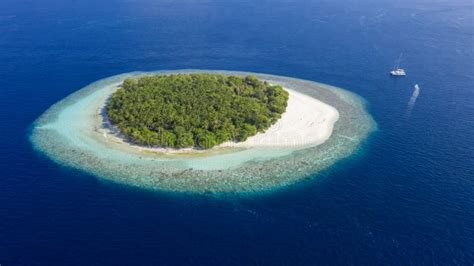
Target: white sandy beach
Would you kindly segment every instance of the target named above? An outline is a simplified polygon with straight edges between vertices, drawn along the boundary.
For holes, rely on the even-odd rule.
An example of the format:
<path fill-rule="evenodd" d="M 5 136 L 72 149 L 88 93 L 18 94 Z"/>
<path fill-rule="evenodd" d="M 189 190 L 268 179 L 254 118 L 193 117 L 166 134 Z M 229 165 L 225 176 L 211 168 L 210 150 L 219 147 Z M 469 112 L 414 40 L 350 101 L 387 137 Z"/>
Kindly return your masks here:
<path fill-rule="evenodd" d="M 289 97 L 287 109 L 280 119 L 265 132 L 256 134 L 255 136 L 249 137 L 246 141 L 237 143 L 229 141 L 221 144 L 210 150 L 197 150 L 193 148 L 177 149 L 137 146 L 125 143 L 121 137 L 117 136 L 117 131 L 113 134 L 109 131 L 103 133 L 103 137 L 109 140 L 114 139 L 115 142 L 120 142 L 143 151 L 145 150 L 163 153 L 181 153 L 208 152 L 222 148 L 253 148 L 272 147 L 276 148 L 314 146 L 324 143 L 332 134 L 334 124 L 339 118 L 339 112 L 333 107 L 314 98 L 290 89 L 286 89 L 289 93 Z"/>
<path fill-rule="evenodd" d="M 292 147 L 318 145 L 327 140 L 331 135 L 334 123 L 339 119 L 339 113 L 335 108 L 316 99 L 290 89 L 286 89 L 289 93 L 289 97 L 287 109 L 280 119 L 265 132 L 248 138 L 246 141 L 238 143 L 232 142 L 223 143 L 218 147 Z"/>

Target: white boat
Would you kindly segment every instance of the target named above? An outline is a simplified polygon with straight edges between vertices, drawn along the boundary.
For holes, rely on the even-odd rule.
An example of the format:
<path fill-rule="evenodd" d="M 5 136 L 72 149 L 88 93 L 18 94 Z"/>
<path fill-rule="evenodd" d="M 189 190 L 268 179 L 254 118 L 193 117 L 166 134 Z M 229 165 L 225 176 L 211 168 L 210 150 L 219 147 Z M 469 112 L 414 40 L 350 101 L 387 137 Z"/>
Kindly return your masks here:
<path fill-rule="evenodd" d="M 400 62 L 402 57 L 402 54 L 400 54 L 399 59 L 398 59 L 396 64 L 393 69 L 390 73 L 392 76 L 406 76 L 406 74 L 405 70 L 399 67 Z"/>
<path fill-rule="evenodd" d="M 401 68 L 398 68 L 393 70 L 389 73 L 393 76 L 406 76 L 406 74 L 405 70 Z"/>
<path fill-rule="evenodd" d="M 418 84 L 415 84 L 414 89 L 413 95 L 414 97 L 418 97 L 418 96 L 420 92 L 420 88 Z"/>

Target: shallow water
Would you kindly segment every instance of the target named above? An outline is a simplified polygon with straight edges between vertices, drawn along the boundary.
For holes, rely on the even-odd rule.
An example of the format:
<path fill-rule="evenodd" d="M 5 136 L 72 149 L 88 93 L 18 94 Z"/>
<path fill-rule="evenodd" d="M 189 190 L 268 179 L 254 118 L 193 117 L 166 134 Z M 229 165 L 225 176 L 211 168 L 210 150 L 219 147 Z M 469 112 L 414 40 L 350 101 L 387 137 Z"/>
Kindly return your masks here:
<path fill-rule="evenodd" d="M 127 77 L 148 74 L 139 72 L 120 75 L 100 80 L 82 89 L 54 105 L 35 122 L 31 137 L 34 146 L 53 160 L 63 165 L 86 171 L 99 177 L 148 189 L 204 193 L 229 192 L 233 193 L 267 191 L 291 184 L 325 169 L 343 158 L 350 156 L 365 139 L 376 127 L 375 123 L 364 107 L 364 102 L 359 96 L 344 90 L 313 82 L 263 74 L 254 74 L 260 79 L 280 84 L 290 89 L 305 93 L 334 107 L 338 110 L 340 117 L 333 127 L 332 135 L 325 143 L 318 145 L 281 147 L 225 148 L 222 154 L 219 147 L 197 155 L 175 154 L 162 155 L 141 149 L 113 139 L 108 126 L 104 127 L 104 118 L 102 113 L 106 100 L 117 87 L 117 82 Z M 216 71 L 223 74 L 244 75 L 249 73 Z M 166 71 L 163 73 L 188 73 L 184 70 L 172 72 Z"/>
<path fill-rule="evenodd" d="M 0 8 L 0 265 L 11 265 L 349 265 L 472 265 L 474 258 L 474 118 L 474 53 L 472 41 L 474 34 L 473 3 L 469 0 L 430 1 L 414 0 L 267 1 L 259 0 L 196 1 L 106 0 L 99 1 L 29 0 L 1 0 Z M 242 70 L 314 80 L 352 91 L 363 97 L 379 129 L 355 154 L 318 175 L 271 193 L 226 196 L 186 195 L 145 190 L 117 184 L 55 163 L 32 148 L 29 138 L 33 123 L 48 107 L 90 83 L 111 76 L 136 70 L 181 69 L 186 68 Z M 407 78 L 392 79 L 388 74 L 402 51 Z M 405 113 L 416 83 L 422 88 L 408 118 Z"/>

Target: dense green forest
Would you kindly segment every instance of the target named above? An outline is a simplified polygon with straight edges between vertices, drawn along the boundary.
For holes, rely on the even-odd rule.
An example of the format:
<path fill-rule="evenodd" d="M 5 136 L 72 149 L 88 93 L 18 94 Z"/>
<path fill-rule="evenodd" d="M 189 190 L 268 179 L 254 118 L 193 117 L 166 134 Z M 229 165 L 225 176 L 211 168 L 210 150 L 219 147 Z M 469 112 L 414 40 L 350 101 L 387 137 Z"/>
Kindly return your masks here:
<path fill-rule="evenodd" d="M 242 141 L 255 134 L 264 131 L 279 119 L 286 108 L 289 94 L 280 86 L 267 84 L 252 76 L 241 77 L 202 73 L 204 74 L 180 74 L 145 76 L 138 78 L 132 78 L 125 80 L 122 86 L 111 97 L 107 104 L 108 117 L 132 142 L 143 145 L 178 148 L 189 147 L 195 147 L 207 149 L 229 140 Z"/>

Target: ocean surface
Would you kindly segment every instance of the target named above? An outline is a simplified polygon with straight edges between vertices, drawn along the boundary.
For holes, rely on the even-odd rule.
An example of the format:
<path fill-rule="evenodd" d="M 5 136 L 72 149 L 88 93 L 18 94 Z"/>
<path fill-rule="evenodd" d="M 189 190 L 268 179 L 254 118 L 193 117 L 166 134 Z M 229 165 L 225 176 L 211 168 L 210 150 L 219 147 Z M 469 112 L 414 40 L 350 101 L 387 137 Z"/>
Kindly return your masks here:
<path fill-rule="evenodd" d="M 104 0 L 100 1 L 46 0 L 1 0 L 0 5 L 0 265 L 383 265 L 473 265 L 474 259 L 474 4 L 471 0 L 438 1 L 378 0 L 295 1 L 233 0 Z M 352 157 L 341 161 L 326 171 L 285 189 L 258 195 L 189 195 L 152 192 L 104 181 L 85 173 L 57 165 L 32 148 L 29 138 L 33 121 L 51 105 L 73 92 L 96 80 L 125 72 L 184 68 L 248 71 L 294 77 L 326 83 L 352 91 L 364 97 L 379 128 Z M 401 52 L 403 56 L 401 64 L 409 75 L 404 78 L 392 78 L 388 74 Z M 414 84 L 419 84 L 419 94 L 415 93 Z"/>

